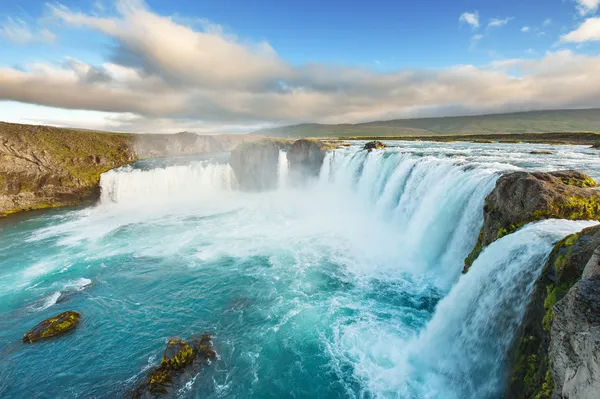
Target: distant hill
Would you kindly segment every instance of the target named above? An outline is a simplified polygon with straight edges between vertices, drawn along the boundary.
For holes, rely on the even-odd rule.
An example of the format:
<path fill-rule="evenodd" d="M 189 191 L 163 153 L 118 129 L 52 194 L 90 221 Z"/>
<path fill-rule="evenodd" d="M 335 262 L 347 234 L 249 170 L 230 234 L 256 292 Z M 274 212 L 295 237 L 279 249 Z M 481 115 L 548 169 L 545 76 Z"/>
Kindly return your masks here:
<path fill-rule="evenodd" d="M 354 124 L 340 124 L 336 125 L 318 124 L 304 124 L 259 130 L 253 134 L 275 137 L 326 137 L 387 136 L 424 136 L 461 134 L 465 135 L 478 134 L 525 133 L 550 132 L 600 132 L 600 109 L 585 109 L 583 110 L 555 110 L 469 116 L 427 118 L 413 119 L 402 119 Z"/>

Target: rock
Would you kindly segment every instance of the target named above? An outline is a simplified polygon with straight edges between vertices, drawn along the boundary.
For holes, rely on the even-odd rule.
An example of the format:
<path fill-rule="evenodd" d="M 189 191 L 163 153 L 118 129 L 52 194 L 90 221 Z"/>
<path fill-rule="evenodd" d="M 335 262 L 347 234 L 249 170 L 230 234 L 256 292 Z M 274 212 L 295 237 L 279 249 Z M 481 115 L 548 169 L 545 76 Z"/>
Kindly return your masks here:
<path fill-rule="evenodd" d="M 600 149 L 600 141 L 596 142 L 592 145 L 591 149 L 592 148 L 597 149 Z"/>
<path fill-rule="evenodd" d="M 26 333 L 23 338 L 22 341 L 26 343 L 33 343 L 39 340 L 54 337 L 65 333 L 73 329 L 78 325 L 80 317 L 79 313 L 71 311 L 67 311 L 43 321 L 38 324 Z"/>
<path fill-rule="evenodd" d="M 245 143 L 237 147 L 232 151 L 229 163 L 235 173 L 240 189 L 247 191 L 262 191 L 276 188 L 278 180 L 278 170 L 279 154 L 280 150 L 288 151 L 291 148 L 292 142 L 288 140 L 270 139 L 265 139 L 258 141 Z"/>
<path fill-rule="evenodd" d="M 363 148 L 363 150 L 366 150 L 370 152 L 375 149 L 382 149 L 387 147 L 387 145 L 380 141 L 372 141 L 367 143 L 366 143 Z"/>
<path fill-rule="evenodd" d="M 600 397 L 600 280 L 582 280 L 573 286 L 566 296 L 554 307 L 554 321 L 552 327 L 551 339 L 549 355 L 550 355 L 554 387 L 553 399 L 570 398 L 593 399 Z"/>
<path fill-rule="evenodd" d="M 216 359 L 217 355 L 211 345 L 211 337 L 207 333 L 189 343 L 177 338 L 173 338 L 169 340 L 163 354 L 160 365 L 156 368 L 150 371 L 147 379 L 134 391 L 133 398 L 151 398 L 171 396 L 192 377 L 197 374 L 201 366 L 211 360 Z"/>
<path fill-rule="evenodd" d="M 556 321 L 560 311 L 563 317 L 577 314 L 570 311 L 559 310 L 564 300 L 570 295 L 574 287 L 584 281 L 592 281 L 585 276 L 596 277 L 593 269 L 597 269 L 597 256 L 600 246 L 600 225 L 584 229 L 578 233 L 568 236 L 555 245 L 539 277 L 535 282 L 534 290 L 527 306 L 523 320 L 515 336 L 512 348 L 509 354 L 509 366 L 505 399 L 543 398 L 550 398 L 556 387 L 561 386 L 561 380 L 551 366 L 557 363 L 556 355 L 549 351 L 552 346 L 559 345 L 562 338 L 555 342 L 561 331 L 575 331 L 571 329 L 564 329 L 565 323 Z M 581 396 L 568 396 L 572 398 Z"/>
<path fill-rule="evenodd" d="M 290 166 L 290 170 L 293 180 L 296 184 L 305 182 L 307 178 L 315 177 L 319 175 L 327 150 L 336 149 L 338 145 L 320 140 L 310 139 L 299 139 L 293 143 L 287 155 Z"/>
<path fill-rule="evenodd" d="M 530 154 L 535 155 L 551 155 L 554 153 L 550 151 L 531 151 Z"/>
<path fill-rule="evenodd" d="M 589 220 L 600 219 L 600 191 L 591 188 L 596 187 L 596 182 L 587 175 L 574 171 L 560 171 L 547 173 L 512 172 L 504 175 L 498 179 L 496 186 L 486 198 L 484 206 L 484 224 L 480 232 L 476 245 L 465 261 L 465 273 L 482 250 L 488 245 L 500 238 L 513 232 L 527 223 L 543 219 L 556 218 L 576 220 Z"/>

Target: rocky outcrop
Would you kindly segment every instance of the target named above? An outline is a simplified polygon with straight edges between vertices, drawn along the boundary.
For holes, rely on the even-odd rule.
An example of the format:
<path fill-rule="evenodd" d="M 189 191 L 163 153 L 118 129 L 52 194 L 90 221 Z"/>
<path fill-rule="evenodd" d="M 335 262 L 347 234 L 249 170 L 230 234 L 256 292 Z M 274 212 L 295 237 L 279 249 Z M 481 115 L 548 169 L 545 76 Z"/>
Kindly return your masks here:
<path fill-rule="evenodd" d="M 318 176 L 327 151 L 339 147 L 336 142 L 312 139 L 300 139 L 295 141 L 278 139 L 266 139 L 244 144 L 237 147 L 232 151 L 229 163 L 234 171 L 241 189 L 248 191 L 262 191 L 276 188 L 278 181 L 278 170 L 280 151 L 286 152 L 292 181 L 296 183 L 304 182 L 308 178 Z"/>
<path fill-rule="evenodd" d="M 590 220 L 600 219 L 600 191 L 592 188 L 598 184 L 587 175 L 574 171 L 557 171 L 559 172 L 541 173 L 515 172 L 506 174 L 499 178 L 494 189 L 486 198 L 484 206 L 484 224 L 480 232 L 476 245 L 465 261 L 465 273 L 483 249 L 496 240 L 513 232 L 527 223 L 538 220 L 552 218 Z"/>
<path fill-rule="evenodd" d="M 33 343 L 43 339 L 47 339 L 61 335 L 73 329 L 78 325 L 80 317 L 79 313 L 71 311 L 67 311 L 41 322 L 24 334 L 22 341 L 26 343 Z"/>
<path fill-rule="evenodd" d="M 509 356 L 509 369 L 505 398 L 517 399 L 586 398 L 589 392 L 598 392 L 600 380 L 600 323 L 599 261 L 600 257 L 600 226 L 594 226 L 567 237 L 556 244 L 535 285 L 534 291 Z"/>
<path fill-rule="evenodd" d="M 0 217 L 13 213 L 29 210 L 81 204 L 98 199 L 100 175 L 109 170 L 141 159 L 179 155 L 189 155 L 207 152 L 220 152 L 229 151 L 239 144 L 248 141 L 257 140 L 256 136 L 243 135 L 201 136 L 190 133 L 184 133 L 172 135 L 122 134 L 5 123 L 0 123 Z"/>
<path fill-rule="evenodd" d="M 236 176 L 241 190 L 249 191 L 262 191 L 276 188 L 278 179 L 278 170 L 279 154 L 280 150 L 288 151 L 291 147 L 293 142 L 287 140 L 271 139 L 262 140 L 243 144 L 235 148 L 231 153 L 231 157 L 229 163 L 233 170 Z"/>
<path fill-rule="evenodd" d="M 328 150 L 338 148 L 336 143 L 312 139 L 300 139 L 295 141 L 288 152 L 287 157 L 289 162 L 292 179 L 297 185 L 303 183 L 308 179 L 316 177 L 319 175 L 324 159 Z"/>
<path fill-rule="evenodd" d="M 163 354 L 160 365 L 149 372 L 147 379 L 143 383 L 138 386 L 133 395 L 134 398 L 147 398 L 174 397 L 178 389 L 182 387 L 192 377 L 197 374 L 202 365 L 218 356 L 212 347 L 210 335 L 204 334 L 198 340 L 193 340 L 189 343 L 177 338 L 170 339 Z"/>
<path fill-rule="evenodd" d="M 371 152 L 372 150 L 381 149 L 382 149 L 388 146 L 387 145 L 380 141 L 373 141 L 366 143 L 363 148 L 363 149 L 368 151 Z"/>

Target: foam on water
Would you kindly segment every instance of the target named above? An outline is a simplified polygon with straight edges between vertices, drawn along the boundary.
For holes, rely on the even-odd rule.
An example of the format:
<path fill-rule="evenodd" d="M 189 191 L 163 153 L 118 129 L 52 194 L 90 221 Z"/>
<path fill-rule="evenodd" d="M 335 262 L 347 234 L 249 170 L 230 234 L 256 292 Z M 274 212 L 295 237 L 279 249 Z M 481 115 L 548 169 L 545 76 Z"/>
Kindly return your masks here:
<path fill-rule="evenodd" d="M 65 310 L 81 311 L 84 320 L 75 333 L 27 351 L 10 352 L 0 365 L 0 396 L 35 397 L 39 391 L 53 397 L 120 397 L 129 392 L 161 355 L 167 337 L 212 332 L 219 357 L 177 393 L 182 397 L 267 397 L 442 398 L 480 398 L 501 396 L 502 359 L 531 287 L 553 242 L 590 224 L 552 220 L 532 225 L 499 240 L 484 251 L 467 275 L 461 276 L 463 260 L 473 246 L 482 223 L 482 203 L 502 172 L 512 170 L 590 169 L 599 176 L 599 157 L 580 147 L 552 146 L 555 155 L 543 157 L 528 153 L 547 146 L 409 143 L 397 142 L 395 147 L 368 153 L 353 147 L 328 152 L 317 183 L 301 187 L 291 185 L 286 152 L 279 153 L 278 190 L 262 193 L 237 192 L 237 182 L 229 165 L 204 160 L 173 164 L 163 161 L 118 169 L 101 175 L 102 197 L 98 206 L 84 209 L 55 211 L 2 228 L 0 268 L 0 346 L 8 346 L 39 320 Z M 92 280 L 96 284 L 65 304 L 56 302 L 61 291 L 87 288 Z M 39 305 L 34 312 L 20 310 L 32 303 Z"/>

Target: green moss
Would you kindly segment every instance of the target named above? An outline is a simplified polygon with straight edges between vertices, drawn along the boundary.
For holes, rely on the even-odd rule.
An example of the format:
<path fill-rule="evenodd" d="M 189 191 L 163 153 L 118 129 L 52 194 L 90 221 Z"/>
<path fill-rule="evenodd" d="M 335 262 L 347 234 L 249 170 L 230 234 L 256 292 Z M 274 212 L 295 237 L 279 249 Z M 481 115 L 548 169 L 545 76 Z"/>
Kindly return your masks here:
<path fill-rule="evenodd" d="M 149 375 L 147 382 L 147 387 L 150 392 L 156 392 L 158 393 L 165 392 L 165 386 L 173 381 L 174 374 L 188 366 L 193 362 L 195 355 L 195 350 L 188 344 L 184 341 L 180 340 L 170 339 L 162 358 L 160 366 Z M 172 357 L 167 354 L 172 352 Z"/>
<path fill-rule="evenodd" d="M 567 177 L 561 178 L 561 180 L 564 184 L 569 185 L 576 186 L 582 188 L 589 188 L 596 187 L 597 183 L 591 178 L 587 176 L 585 178 L 581 179 L 565 178 Z"/>
<path fill-rule="evenodd" d="M 79 321 L 80 314 L 76 312 L 68 311 L 48 319 L 44 320 L 26 333 L 21 341 L 32 343 L 42 339 L 50 338 L 64 333 L 76 327 Z"/>
<path fill-rule="evenodd" d="M 541 391 L 535 396 L 535 399 L 550 399 L 554 390 L 554 384 L 551 371 L 551 367 L 548 367 L 546 373 L 544 382 L 543 382 Z"/>

